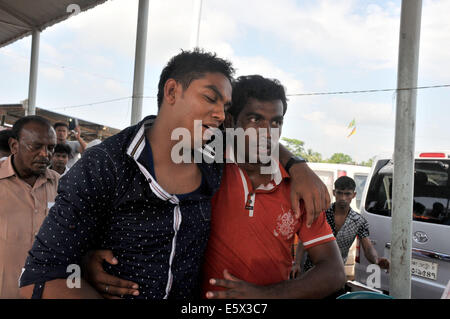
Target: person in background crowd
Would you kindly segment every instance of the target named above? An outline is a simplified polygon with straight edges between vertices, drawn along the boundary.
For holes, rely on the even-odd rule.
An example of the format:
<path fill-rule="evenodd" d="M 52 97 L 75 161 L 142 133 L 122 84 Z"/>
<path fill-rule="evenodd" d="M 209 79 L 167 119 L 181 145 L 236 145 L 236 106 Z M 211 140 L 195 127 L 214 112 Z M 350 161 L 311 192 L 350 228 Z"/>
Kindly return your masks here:
<path fill-rule="evenodd" d="M 62 177 L 68 170 L 68 169 L 67 165 L 71 151 L 71 149 L 69 145 L 65 144 L 57 144 L 54 150 L 54 152 L 53 156 L 51 160 L 51 164 L 50 169 L 52 169 L 59 173 Z"/>
<path fill-rule="evenodd" d="M 69 133 L 69 127 L 67 123 L 63 122 L 58 122 L 54 124 L 54 128 L 56 132 L 57 138 L 57 144 L 65 144 L 69 145 L 71 149 L 71 153 L 67 165 L 68 168 L 72 167 L 75 162 L 79 159 L 81 154 L 85 151 L 87 145 L 81 136 L 81 131 L 79 126 L 75 126 L 74 132 L 76 140 L 74 141 L 69 141 L 67 140 Z"/>
<path fill-rule="evenodd" d="M 0 161 L 6 159 L 11 153 L 9 146 L 9 139 L 12 135 L 11 134 L 11 130 L 9 129 L 4 130 L 0 131 Z"/>
<path fill-rule="evenodd" d="M 347 176 L 342 176 L 335 180 L 333 194 L 336 200 L 326 212 L 327 221 L 331 228 L 338 244 L 342 259 L 345 265 L 347 259 L 349 250 L 357 235 L 359 239 L 366 257 L 371 263 L 379 265 L 383 269 L 389 269 L 390 264 L 389 260 L 383 257 L 378 257 L 377 252 L 369 238 L 369 226 L 366 219 L 351 208 L 350 203 L 356 195 L 356 185 L 353 179 Z M 300 273 L 300 267 L 302 259 L 304 255 L 304 248 L 301 242 L 299 242 L 296 255 L 296 260 L 292 270 L 291 277 L 296 278 Z M 314 267 L 314 263 L 308 255 L 304 264 L 303 272 L 307 272 Z"/>
<path fill-rule="evenodd" d="M 47 120 L 38 116 L 28 116 L 17 120 L 11 131 L 12 137 L 8 140 L 12 155 L 5 160 L 0 162 L 0 276 L 0 298 L 20 298 L 18 281 L 24 261 L 31 246 L 34 238 L 50 208 L 54 204 L 59 178 L 59 174 L 48 168 L 56 143 L 55 131 Z"/>

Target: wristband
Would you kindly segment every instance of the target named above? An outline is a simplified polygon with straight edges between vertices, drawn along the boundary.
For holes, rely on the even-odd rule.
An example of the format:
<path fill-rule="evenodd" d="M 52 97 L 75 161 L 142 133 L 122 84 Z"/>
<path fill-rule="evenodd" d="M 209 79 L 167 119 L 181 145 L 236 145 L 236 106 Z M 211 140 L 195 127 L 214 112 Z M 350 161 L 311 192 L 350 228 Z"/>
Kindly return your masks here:
<path fill-rule="evenodd" d="M 285 166 L 285 170 L 288 172 L 292 165 L 299 163 L 306 163 L 307 161 L 301 157 L 299 156 L 292 156 L 289 160 Z"/>

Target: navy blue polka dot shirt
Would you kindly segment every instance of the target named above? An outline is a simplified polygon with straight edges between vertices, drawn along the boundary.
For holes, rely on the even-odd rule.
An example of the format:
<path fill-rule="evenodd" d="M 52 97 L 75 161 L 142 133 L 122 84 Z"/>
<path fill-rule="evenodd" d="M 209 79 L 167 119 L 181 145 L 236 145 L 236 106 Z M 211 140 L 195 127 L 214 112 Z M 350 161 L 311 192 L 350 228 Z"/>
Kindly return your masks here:
<path fill-rule="evenodd" d="M 210 229 L 211 197 L 219 189 L 223 165 L 203 163 L 198 165 L 202 173 L 202 182 L 200 188 L 190 194 L 170 195 L 156 182 L 152 161 L 152 151 L 144 132 L 152 123 L 155 117 L 150 115 L 137 125 L 128 128 L 98 145 L 87 149 L 80 160 L 61 178 L 55 205 L 51 208 L 36 237 L 25 263 L 25 269 L 20 279 L 20 287 L 35 284 L 34 298 L 39 298 L 46 281 L 68 277 L 67 267 L 72 264 L 81 265 L 81 259 L 88 251 L 96 249 L 111 249 L 119 261 L 118 265 L 103 264 L 108 273 L 139 284 L 140 296 L 124 296 L 128 298 L 161 299 L 185 299 L 197 297 L 200 268 Z"/>

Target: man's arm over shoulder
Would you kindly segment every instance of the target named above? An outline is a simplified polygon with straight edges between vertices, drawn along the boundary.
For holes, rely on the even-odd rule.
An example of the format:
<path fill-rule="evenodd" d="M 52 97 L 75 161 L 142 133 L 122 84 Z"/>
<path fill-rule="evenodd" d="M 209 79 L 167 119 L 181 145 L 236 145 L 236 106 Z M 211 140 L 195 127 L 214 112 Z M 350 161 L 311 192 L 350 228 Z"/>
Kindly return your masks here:
<path fill-rule="evenodd" d="M 304 273 L 296 279 L 283 281 L 275 284 L 264 286 L 259 286 L 251 284 L 224 272 L 224 279 L 214 279 L 212 284 L 223 287 L 228 288 L 228 290 L 220 291 L 212 291 L 207 293 L 207 298 L 243 298 L 270 299 L 275 298 L 280 299 L 288 299 L 323 298 L 328 296 L 335 292 L 344 286 L 346 278 L 344 266 L 339 249 L 330 227 L 325 218 L 325 213 L 322 212 L 315 222 L 313 222 L 310 228 L 306 227 L 305 212 L 301 216 L 301 226 L 299 232 L 299 237 L 304 247 L 307 251 L 315 267 Z"/>
<path fill-rule="evenodd" d="M 85 292 L 87 297 L 91 296 L 87 283 L 83 285 L 86 289 L 69 289 L 66 284 L 66 279 L 72 272 L 67 270 L 69 265 L 80 266 L 83 255 L 91 248 L 97 233 L 99 222 L 108 210 L 111 201 L 111 197 L 115 192 L 115 177 L 116 167 L 109 157 L 104 151 L 92 149 L 86 152 L 85 156 L 77 162 L 65 176 L 61 178 L 55 203 L 48 215 L 44 220 L 26 260 L 23 273 L 20 279 L 21 293 L 27 297 L 34 291 L 34 297 L 44 297 L 57 298 L 65 296 L 76 298 Z"/>
<path fill-rule="evenodd" d="M 211 291 L 207 292 L 206 297 L 210 299 L 291 299 L 314 299 L 327 297 L 344 286 L 345 282 L 345 275 L 344 266 L 339 251 L 338 247 L 335 241 L 325 242 L 307 250 L 316 266 L 296 279 L 283 281 L 275 284 L 263 286 L 258 286 L 244 281 L 239 278 L 235 277 L 226 270 L 224 272 L 224 279 L 213 278 L 210 282 L 211 284 L 222 287 L 227 288 L 226 290 Z"/>

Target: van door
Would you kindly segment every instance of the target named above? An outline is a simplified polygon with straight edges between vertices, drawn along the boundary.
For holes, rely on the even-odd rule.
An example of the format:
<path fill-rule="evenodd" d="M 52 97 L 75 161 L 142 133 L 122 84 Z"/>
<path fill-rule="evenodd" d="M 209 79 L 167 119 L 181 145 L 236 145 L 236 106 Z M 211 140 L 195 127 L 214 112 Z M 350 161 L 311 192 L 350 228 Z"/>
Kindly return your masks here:
<path fill-rule="evenodd" d="M 450 160 L 416 159 L 414 181 L 414 197 L 412 217 L 413 218 L 412 231 L 413 236 L 412 245 L 413 250 L 411 263 L 412 279 L 412 287 L 411 294 L 412 298 L 440 298 L 450 277 L 450 245 L 448 244 L 450 236 L 450 185 L 449 174 Z M 364 210 L 364 215 L 366 215 L 370 226 L 370 238 L 376 242 L 378 254 L 388 256 L 391 245 L 390 239 L 392 196 L 392 175 L 393 163 L 389 162 L 383 167 L 375 172 L 368 189 Z M 389 283 L 383 282 L 383 289 L 387 288 Z"/>

